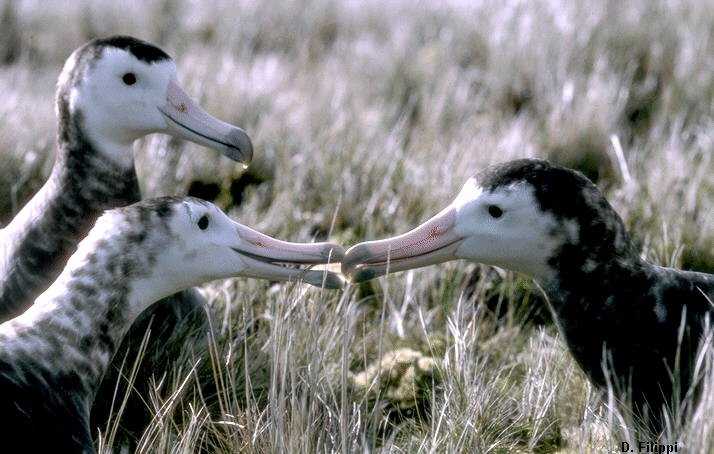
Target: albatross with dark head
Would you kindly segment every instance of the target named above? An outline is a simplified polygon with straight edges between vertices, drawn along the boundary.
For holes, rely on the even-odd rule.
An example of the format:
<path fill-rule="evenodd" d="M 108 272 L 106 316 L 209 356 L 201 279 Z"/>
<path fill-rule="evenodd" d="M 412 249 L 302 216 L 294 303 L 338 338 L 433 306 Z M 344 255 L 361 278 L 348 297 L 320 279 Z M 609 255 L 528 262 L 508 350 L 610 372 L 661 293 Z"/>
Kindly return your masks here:
<path fill-rule="evenodd" d="M 319 287 L 340 288 L 342 279 L 332 273 L 293 267 L 339 261 L 344 253 L 339 246 L 329 243 L 296 244 L 277 240 L 235 222 L 210 203 L 192 198 L 161 198 L 110 211 L 100 217 L 58 278 L 25 313 L 0 325 L 0 415 L 3 421 L 3 448 L 12 452 L 94 452 L 89 410 L 102 378 L 122 338 L 139 314 L 156 301 L 183 289 L 212 280 L 240 276 L 287 281 L 303 281 Z"/>
<path fill-rule="evenodd" d="M 359 283 L 387 273 L 405 270 L 456 259 L 464 259 L 502 267 L 531 275 L 546 292 L 557 323 L 573 356 L 594 383 L 605 387 L 609 378 L 615 378 L 629 390 L 636 412 L 650 421 L 652 428 L 661 428 L 661 406 L 670 402 L 674 392 L 686 391 L 691 379 L 692 361 L 703 333 L 705 320 L 714 313 L 714 275 L 656 266 L 643 260 L 628 234 L 621 219 L 594 184 L 578 172 L 539 160 L 526 159 L 501 164 L 468 180 L 453 202 L 437 215 L 412 231 L 389 239 L 358 244 L 348 250 L 342 265 L 343 272 Z M 680 389 L 675 389 L 669 374 L 680 357 Z"/>
<path fill-rule="evenodd" d="M 75 51 L 67 60 L 58 81 L 56 95 L 56 112 L 58 117 L 57 152 L 54 166 L 47 182 L 0 233 L 0 322 L 12 318 L 27 309 L 61 272 L 67 259 L 103 210 L 127 205 L 139 201 L 141 196 L 134 166 L 133 141 L 151 133 L 165 133 L 216 149 L 231 159 L 246 163 L 252 159 L 252 142 L 243 130 L 210 116 L 183 91 L 178 83 L 175 63 L 164 51 L 148 43 L 126 36 L 92 40 Z M 202 301 L 196 292 L 188 291 L 154 307 L 140 321 L 127 338 L 127 344 L 137 349 L 150 321 L 154 320 L 147 357 L 153 352 L 162 353 L 175 334 L 188 331 L 178 325 L 203 331 Z M 111 377 L 106 386 L 106 398 L 97 400 L 103 407 L 99 412 L 99 421 L 106 418 L 116 385 L 116 377 Z M 151 370 L 162 372 L 171 362 L 170 355 L 151 357 Z M 126 419 L 139 430 L 146 419 L 134 413 Z M 131 365 L 137 355 L 133 350 L 128 357 Z M 146 405 L 137 402 L 138 412 Z M 111 368 L 112 373 L 118 372 L 119 366 Z"/>

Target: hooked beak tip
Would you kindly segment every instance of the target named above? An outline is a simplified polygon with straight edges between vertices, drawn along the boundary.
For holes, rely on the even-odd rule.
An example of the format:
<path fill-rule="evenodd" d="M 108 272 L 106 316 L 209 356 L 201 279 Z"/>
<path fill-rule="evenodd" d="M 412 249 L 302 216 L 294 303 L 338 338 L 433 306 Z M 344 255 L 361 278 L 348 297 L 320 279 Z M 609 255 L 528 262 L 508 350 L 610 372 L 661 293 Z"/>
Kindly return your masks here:
<path fill-rule="evenodd" d="M 362 263 L 370 254 L 368 248 L 363 244 L 358 244 L 351 247 L 345 252 L 341 262 L 341 269 L 343 274 L 348 275 L 352 274 L 357 266 Z"/>
<path fill-rule="evenodd" d="M 239 128 L 235 128 L 235 130 L 231 131 L 226 138 L 226 142 L 230 145 L 224 153 L 228 158 L 246 165 L 251 163 L 253 156 L 253 145 L 250 138 L 246 132 Z"/>
<path fill-rule="evenodd" d="M 327 243 L 324 255 L 327 260 L 331 263 L 339 263 L 343 262 L 345 255 L 345 251 L 343 247 L 339 245 L 331 243 Z"/>

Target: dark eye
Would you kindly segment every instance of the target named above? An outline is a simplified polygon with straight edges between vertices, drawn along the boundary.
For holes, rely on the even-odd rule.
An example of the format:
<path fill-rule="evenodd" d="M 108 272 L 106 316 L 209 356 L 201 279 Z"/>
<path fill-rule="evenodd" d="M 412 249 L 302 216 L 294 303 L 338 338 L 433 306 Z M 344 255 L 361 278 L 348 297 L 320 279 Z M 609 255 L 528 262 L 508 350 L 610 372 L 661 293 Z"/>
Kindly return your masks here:
<path fill-rule="evenodd" d="M 204 215 L 198 220 L 197 224 L 199 228 L 199 229 L 204 230 L 208 228 L 209 223 L 209 219 L 207 215 Z"/>
<path fill-rule="evenodd" d="M 499 207 L 496 205 L 489 205 L 488 208 L 488 212 L 492 218 L 500 218 L 503 214 L 503 210 Z"/>
<path fill-rule="evenodd" d="M 135 84 L 137 80 L 135 74 L 131 72 L 127 73 L 122 76 L 122 81 L 127 85 L 131 85 Z"/>

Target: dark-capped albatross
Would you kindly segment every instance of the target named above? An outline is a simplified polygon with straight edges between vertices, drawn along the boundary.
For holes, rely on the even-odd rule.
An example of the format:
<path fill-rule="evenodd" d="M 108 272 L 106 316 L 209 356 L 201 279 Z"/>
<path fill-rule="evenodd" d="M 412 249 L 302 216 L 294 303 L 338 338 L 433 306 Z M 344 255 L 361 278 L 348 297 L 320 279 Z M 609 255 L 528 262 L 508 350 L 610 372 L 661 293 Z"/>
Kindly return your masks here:
<path fill-rule="evenodd" d="M 112 210 L 101 216 L 77 249 L 56 281 L 21 315 L 0 325 L 0 417 L 3 422 L 2 445 L 9 452 L 94 453 L 89 421 L 91 405 L 102 378 L 121 340 L 136 318 L 153 303 L 180 290 L 212 280 L 238 276 L 279 280 L 302 280 L 318 287 L 340 288 L 342 279 L 333 273 L 285 266 L 321 264 L 340 260 L 343 254 L 341 247 L 330 243 L 297 244 L 280 241 L 235 222 L 210 203 L 198 199 L 169 197 L 143 201 L 131 206 Z"/>
<path fill-rule="evenodd" d="M 58 81 L 56 93 L 56 110 L 58 121 L 56 160 L 48 181 L 0 233 L 0 322 L 10 319 L 26 310 L 60 273 L 70 255 L 103 210 L 127 205 L 139 201 L 141 196 L 135 170 L 132 145 L 135 140 L 150 133 L 161 132 L 185 139 L 217 150 L 234 160 L 248 164 L 254 152 L 250 139 L 243 130 L 210 116 L 182 90 L 177 80 L 176 64 L 164 51 L 148 43 L 126 36 L 115 36 L 89 42 L 72 53 L 65 64 Z M 186 291 L 163 304 L 156 305 L 142 317 L 127 337 L 125 348 L 132 348 L 126 359 L 132 365 L 143 336 L 152 319 L 152 333 L 146 356 L 151 365 L 145 368 L 161 374 L 172 362 L 171 356 L 160 353 L 182 332 L 193 330 L 203 331 L 202 299 L 195 291 Z M 103 397 L 98 400 L 97 420 L 105 421 L 110 410 L 121 361 L 110 368 Z M 148 419 L 148 413 L 140 399 L 135 398 L 128 403 L 125 421 L 139 431 Z M 143 389 L 139 379 L 136 386 Z"/>
<path fill-rule="evenodd" d="M 708 318 L 714 314 L 714 275 L 657 266 L 642 259 L 618 215 L 598 189 L 581 173 L 540 160 L 524 159 L 498 165 L 468 180 L 454 201 L 438 214 L 412 231 L 392 238 L 358 244 L 348 249 L 342 264 L 343 272 L 359 283 L 384 274 L 457 259 L 464 259 L 502 267 L 530 275 L 541 285 L 547 295 L 557 323 L 570 351 L 589 378 L 598 386 L 605 387 L 612 378 L 617 388 L 629 391 L 636 413 L 648 421 L 649 427 L 657 431 L 662 428 L 662 406 L 687 390 L 692 378 L 694 357 Z M 674 386 L 669 373 L 679 369 L 679 380 Z"/>

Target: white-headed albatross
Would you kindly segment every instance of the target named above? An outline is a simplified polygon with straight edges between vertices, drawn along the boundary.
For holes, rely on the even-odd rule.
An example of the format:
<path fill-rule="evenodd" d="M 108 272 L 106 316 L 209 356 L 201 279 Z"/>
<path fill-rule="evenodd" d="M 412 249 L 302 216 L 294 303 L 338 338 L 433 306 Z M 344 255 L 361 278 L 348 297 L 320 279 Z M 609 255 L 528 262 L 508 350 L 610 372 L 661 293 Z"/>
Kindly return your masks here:
<path fill-rule="evenodd" d="M 26 310 L 60 273 L 69 257 L 103 210 L 128 205 L 141 199 L 135 168 L 132 145 L 135 140 L 150 133 L 161 132 L 192 141 L 217 150 L 234 160 L 249 163 L 253 152 L 251 141 L 244 131 L 210 116 L 183 91 L 178 83 L 175 63 L 164 51 L 148 43 L 126 36 L 92 40 L 72 53 L 65 64 L 58 81 L 56 93 L 56 109 L 58 123 L 56 160 L 49 179 L 41 189 L 0 233 L 0 323 Z M 133 349 L 127 360 L 132 364 L 149 322 L 153 320 L 151 337 L 146 356 L 151 365 L 145 369 L 161 372 L 171 363 L 170 355 L 151 357 L 153 352 L 162 353 L 174 335 L 203 326 L 202 301 L 196 292 L 186 291 L 163 304 L 158 304 L 142 317 L 126 340 Z M 105 398 L 99 399 L 98 422 L 104 421 L 110 407 L 117 380 L 109 374 Z M 129 401 L 126 421 L 140 429 L 147 419 L 131 413 L 133 408 L 143 409 L 144 403 Z M 117 373 L 117 366 L 111 368 L 111 373 Z"/>
<path fill-rule="evenodd" d="M 437 215 L 412 231 L 389 239 L 361 243 L 348 249 L 342 264 L 342 271 L 358 283 L 384 274 L 457 259 L 464 259 L 501 267 L 531 275 L 546 292 L 557 323 L 573 356 L 595 385 L 606 386 L 607 378 L 615 378 L 629 390 L 637 414 L 649 420 L 651 429 L 661 429 L 661 406 L 672 398 L 673 388 L 670 372 L 674 371 L 679 347 L 680 393 L 690 383 L 692 361 L 702 334 L 705 319 L 714 314 L 714 275 L 656 266 L 643 260 L 630 238 L 621 219 L 594 184 L 578 172 L 542 161 L 526 159 L 509 162 L 494 167 L 468 180 L 453 202 Z M 683 326 L 682 343 L 678 347 L 678 340 Z"/>
<path fill-rule="evenodd" d="M 3 422 L 2 446 L 9 452 L 94 452 L 89 424 L 89 410 L 102 378 L 122 338 L 138 315 L 156 301 L 183 289 L 212 280 L 240 276 L 278 280 L 302 280 L 313 285 L 334 288 L 342 286 L 340 277 L 332 273 L 293 267 L 339 261 L 343 254 L 341 247 L 330 243 L 289 243 L 274 239 L 233 221 L 212 204 L 198 199 L 170 197 L 146 200 L 130 206 L 109 211 L 98 219 L 86 238 L 81 242 L 57 280 L 21 315 L 0 325 L 0 416 Z"/>

